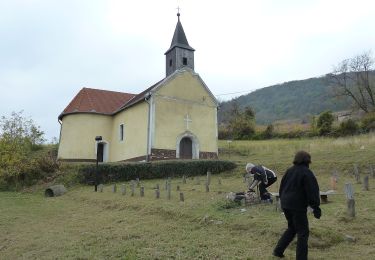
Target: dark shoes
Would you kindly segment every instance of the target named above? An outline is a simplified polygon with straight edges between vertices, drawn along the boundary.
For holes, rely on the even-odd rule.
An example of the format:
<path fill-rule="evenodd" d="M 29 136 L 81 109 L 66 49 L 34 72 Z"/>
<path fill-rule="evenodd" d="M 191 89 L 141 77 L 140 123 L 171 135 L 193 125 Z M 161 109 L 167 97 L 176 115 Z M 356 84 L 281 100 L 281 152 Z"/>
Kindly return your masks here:
<path fill-rule="evenodd" d="M 284 258 L 285 256 L 286 255 L 278 253 L 274 251 L 273 252 L 273 256 L 281 258 Z"/>

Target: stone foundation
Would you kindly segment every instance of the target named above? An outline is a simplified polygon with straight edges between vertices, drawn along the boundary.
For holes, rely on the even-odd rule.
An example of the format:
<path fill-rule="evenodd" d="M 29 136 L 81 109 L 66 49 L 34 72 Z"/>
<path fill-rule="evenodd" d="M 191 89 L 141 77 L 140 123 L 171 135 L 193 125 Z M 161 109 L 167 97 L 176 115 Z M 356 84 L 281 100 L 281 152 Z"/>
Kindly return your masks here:
<path fill-rule="evenodd" d="M 161 160 L 176 159 L 176 152 L 175 150 L 163 149 L 151 149 L 151 154 L 150 159 L 151 161 L 156 160 Z"/>
<path fill-rule="evenodd" d="M 218 157 L 217 153 L 213 152 L 200 152 L 199 155 L 199 159 L 218 159 Z"/>

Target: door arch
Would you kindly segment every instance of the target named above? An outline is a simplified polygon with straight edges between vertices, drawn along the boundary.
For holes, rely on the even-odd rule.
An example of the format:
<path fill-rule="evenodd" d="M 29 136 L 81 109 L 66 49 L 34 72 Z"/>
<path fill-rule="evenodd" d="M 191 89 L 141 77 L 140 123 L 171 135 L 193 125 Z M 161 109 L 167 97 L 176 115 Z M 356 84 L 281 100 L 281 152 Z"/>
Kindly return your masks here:
<path fill-rule="evenodd" d="M 189 131 L 185 131 L 185 132 L 179 135 L 176 140 L 176 158 L 184 158 L 186 157 L 186 153 L 188 153 L 190 159 L 199 159 L 199 141 L 197 137 L 191 132 Z M 191 148 L 191 157 L 189 151 L 182 151 L 182 148 L 186 149 Z"/>

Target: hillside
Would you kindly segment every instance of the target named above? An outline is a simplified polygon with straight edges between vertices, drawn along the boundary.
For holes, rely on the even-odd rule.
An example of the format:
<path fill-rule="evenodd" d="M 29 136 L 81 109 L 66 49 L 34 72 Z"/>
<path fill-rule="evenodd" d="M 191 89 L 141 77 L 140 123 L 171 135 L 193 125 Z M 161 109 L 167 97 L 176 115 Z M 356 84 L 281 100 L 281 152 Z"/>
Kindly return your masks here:
<path fill-rule="evenodd" d="M 247 106 L 251 106 L 255 110 L 257 123 L 262 124 L 268 124 L 279 120 L 292 119 L 303 119 L 308 120 L 309 116 L 318 114 L 326 110 L 337 111 L 345 110 L 350 108 L 350 101 L 346 99 L 338 99 L 333 96 L 333 89 L 328 83 L 327 77 L 319 77 L 296 81 L 292 81 L 263 88 L 239 97 L 227 102 L 223 102 L 219 111 L 219 122 L 225 122 L 233 102 L 237 102 L 240 108 Z"/>

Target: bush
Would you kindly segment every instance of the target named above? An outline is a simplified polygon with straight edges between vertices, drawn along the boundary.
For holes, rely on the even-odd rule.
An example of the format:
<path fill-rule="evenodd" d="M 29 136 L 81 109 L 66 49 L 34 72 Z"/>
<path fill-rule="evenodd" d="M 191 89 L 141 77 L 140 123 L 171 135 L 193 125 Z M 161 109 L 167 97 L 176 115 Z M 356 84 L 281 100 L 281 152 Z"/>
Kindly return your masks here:
<path fill-rule="evenodd" d="M 340 136 L 353 135 L 357 133 L 358 133 L 359 127 L 355 121 L 351 119 L 348 119 L 348 120 L 341 122 L 339 127 L 338 132 Z"/>
<path fill-rule="evenodd" d="M 361 121 L 361 130 L 362 128 L 365 132 L 374 131 L 375 131 L 375 112 L 371 112 L 373 113 L 369 113 L 364 116 Z"/>
<path fill-rule="evenodd" d="M 329 134 L 332 130 L 332 126 L 334 119 L 334 117 L 330 111 L 326 111 L 322 113 L 321 113 L 318 118 L 317 121 L 317 126 L 319 134 L 320 135 L 325 135 Z"/>
<path fill-rule="evenodd" d="M 124 181 L 135 180 L 136 178 L 145 179 L 152 179 L 172 177 L 181 177 L 184 175 L 188 177 L 206 174 L 209 171 L 214 174 L 233 169 L 237 166 L 235 163 L 229 161 L 215 160 L 197 160 L 187 161 L 168 161 L 145 163 L 108 163 L 100 164 L 98 168 L 99 172 L 99 182 L 104 183 L 115 181 Z M 93 164 L 80 165 L 78 171 L 82 176 L 81 182 L 87 184 L 91 183 L 95 180 L 96 166 Z"/>

